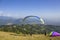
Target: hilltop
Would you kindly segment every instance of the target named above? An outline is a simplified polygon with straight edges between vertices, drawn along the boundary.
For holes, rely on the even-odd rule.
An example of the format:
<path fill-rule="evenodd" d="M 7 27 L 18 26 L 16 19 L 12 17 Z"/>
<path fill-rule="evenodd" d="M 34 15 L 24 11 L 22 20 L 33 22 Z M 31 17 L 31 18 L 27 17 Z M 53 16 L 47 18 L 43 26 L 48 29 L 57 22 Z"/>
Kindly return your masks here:
<path fill-rule="evenodd" d="M 44 36 L 43 34 L 37 35 L 36 34 L 31 36 L 29 35 L 23 36 L 22 34 L 18 35 L 14 34 L 16 33 L 6 32 L 1 32 L 0 30 L 0 40 L 51 40 L 49 39 L 56 40 L 60 40 L 60 37 L 54 37 Z"/>

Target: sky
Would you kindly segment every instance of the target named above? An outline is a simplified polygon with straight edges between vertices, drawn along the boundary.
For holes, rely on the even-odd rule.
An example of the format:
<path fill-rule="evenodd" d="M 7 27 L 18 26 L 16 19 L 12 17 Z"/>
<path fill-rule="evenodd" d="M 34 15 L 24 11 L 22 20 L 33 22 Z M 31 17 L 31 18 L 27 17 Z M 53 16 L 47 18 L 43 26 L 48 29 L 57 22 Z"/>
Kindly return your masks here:
<path fill-rule="evenodd" d="M 18 18 L 22 18 L 26 16 L 33 15 L 38 16 L 43 18 L 55 20 L 59 20 L 60 18 L 60 0 L 0 0 L 0 16 L 6 16 Z"/>

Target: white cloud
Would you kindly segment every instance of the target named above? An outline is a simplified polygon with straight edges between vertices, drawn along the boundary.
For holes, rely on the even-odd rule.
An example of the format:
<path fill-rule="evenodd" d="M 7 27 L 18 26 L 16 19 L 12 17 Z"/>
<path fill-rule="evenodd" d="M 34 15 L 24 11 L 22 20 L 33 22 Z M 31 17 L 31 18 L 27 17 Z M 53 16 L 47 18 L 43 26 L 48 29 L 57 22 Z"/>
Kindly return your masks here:
<path fill-rule="evenodd" d="M 0 16 L 4 16 L 16 18 L 19 18 L 19 15 L 11 13 L 1 13 Z"/>
<path fill-rule="evenodd" d="M 0 11 L 0 16 L 5 16 L 12 17 L 13 15 L 9 13 L 5 13 L 2 11 Z"/>
<path fill-rule="evenodd" d="M 3 11 L 0 11 L 0 16 L 4 15 L 3 14 Z"/>
<path fill-rule="evenodd" d="M 0 11 L 0 13 L 3 13 L 3 11 Z"/>

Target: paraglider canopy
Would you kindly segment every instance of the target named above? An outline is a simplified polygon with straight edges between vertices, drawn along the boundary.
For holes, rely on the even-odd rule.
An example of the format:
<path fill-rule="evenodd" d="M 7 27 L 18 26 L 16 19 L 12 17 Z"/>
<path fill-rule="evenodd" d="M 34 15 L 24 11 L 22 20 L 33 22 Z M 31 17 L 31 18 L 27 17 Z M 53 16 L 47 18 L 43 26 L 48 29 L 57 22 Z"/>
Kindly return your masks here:
<path fill-rule="evenodd" d="M 51 37 L 60 36 L 60 33 L 53 31 L 49 33 L 51 34 L 50 35 Z"/>
<path fill-rule="evenodd" d="M 38 19 L 39 19 L 40 23 L 43 24 L 44 24 L 44 20 L 41 18 L 37 16 L 27 16 L 23 19 L 23 23 L 27 18 L 34 17 Z"/>
<path fill-rule="evenodd" d="M 35 24 L 35 21 L 34 21 L 35 19 L 34 18 L 37 18 L 36 22 L 38 20 L 40 24 L 44 24 L 44 20 L 41 18 L 37 16 L 27 16 L 23 19 L 23 24 L 26 23 L 25 21 L 27 21 L 28 18 L 31 18 L 34 19 L 34 20 L 32 20 L 34 22 L 32 25 L 29 24 L 30 21 L 31 21 L 31 20 L 29 21 L 29 22 L 27 22 L 27 24 L 29 24 L 29 26 L 32 26 L 30 27 L 30 35 L 32 35 L 33 32 L 32 31 L 34 26 L 35 26 L 34 24 Z M 33 17 L 35 17 L 33 18 Z M 42 25 L 43 26 L 43 25 Z"/>

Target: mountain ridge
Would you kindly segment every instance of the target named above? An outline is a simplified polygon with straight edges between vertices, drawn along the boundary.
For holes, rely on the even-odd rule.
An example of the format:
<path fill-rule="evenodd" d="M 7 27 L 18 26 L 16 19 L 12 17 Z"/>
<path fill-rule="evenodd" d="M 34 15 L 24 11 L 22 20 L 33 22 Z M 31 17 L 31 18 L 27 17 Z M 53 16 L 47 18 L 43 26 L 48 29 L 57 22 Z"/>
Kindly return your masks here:
<path fill-rule="evenodd" d="M 23 19 L 24 18 L 16 18 L 5 16 L 0 16 L 0 25 L 5 25 L 9 23 L 16 24 L 21 24 Z M 55 22 L 52 22 L 54 21 L 43 19 L 45 20 L 45 24 L 48 25 L 59 25 L 60 27 L 60 23 L 58 22 L 59 23 Z"/>

